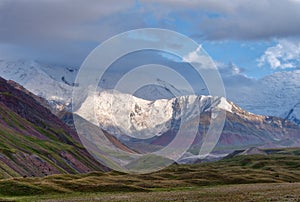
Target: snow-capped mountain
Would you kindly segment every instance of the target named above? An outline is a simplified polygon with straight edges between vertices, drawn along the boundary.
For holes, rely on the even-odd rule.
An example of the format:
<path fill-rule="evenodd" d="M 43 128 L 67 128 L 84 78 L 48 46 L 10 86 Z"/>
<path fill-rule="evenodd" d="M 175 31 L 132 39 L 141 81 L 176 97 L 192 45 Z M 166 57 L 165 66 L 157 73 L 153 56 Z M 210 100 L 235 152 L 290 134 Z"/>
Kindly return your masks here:
<path fill-rule="evenodd" d="M 189 96 L 184 96 L 168 99 L 162 99 L 151 101 L 138 98 L 129 94 L 125 94 L 115 91 L 109 90 L 111 91 L 103 91 L 89 95 L 76 113 L 89 121 L 93 122 L 111 134 L 117 135 L 124 134 L 133 137 L 138 137 L 144 139 L 155 136 L 159 136 L 171 129 L 173 121 L 181 118 L 181 112 L 184 108 L 189 109 L 191 113 L 188 118 L 191 119 L 195 118 L 197 114 L 193 114 L 192 109 L 200 106 L 200 113 L 213 110 L 211 108 L 216 108 L 231 112 L 232 106 L 224 97 L 198 96 L 193 95 Z M 94 115 L 95 113 L 97 122 L 94 121 Z"/>
<path fill-rule="evenodd" d="M 244 109 L 255 114 L 270 116 L 275 116 L 285 118 L 299 124 L 300 114 L 299 110 L 300 92 L 300 70 L 279 72 L 250 83 L 245 87 L 233 88 L 227 87 L 227 98 L 240 106 Z M 48 101 L 52 108 L 59 111 L 64 109 L 71 111 L 70 102 L 71 104 L 72 89 L 77 86 L 75 80 L 78 70 L 78 68 L 49 65 L 34 61 L 19 60 L 11 61 L 2 61 L 0 63 L 0 71 L 3 78 L 17 82 L 36 95 L 43 97 Z M 157 80 L 157 85 L 147 86 L 138 90 L 134 95 L 140 98 L 153 101 L 160 99 L 169 99 L 174 98 L 174 91 L 176 95 L 188 95 L 188 93 L 178 89 L 165 81 Z M 105 79 L 103 86 L 110 86 L 112 74 Z"/>
<path fill-rule="evenodd" d="M 300 70 L 290 71 L 278 72 L 262 78 L 258 80 L 247 78 L 242 76 L 230 77 L 230 82 L 225 84 L 227 99 L 232 101 L 240 106 L 244 109 L 255 114 L 258 114 L 268 116 L 275 116 L 288 119 L 296 123 L 300 123 L 294 120 L 299 120 L 300 114 L 294 107 L 300 102 Z M 152 85 L 146 86 L 138 90 L 134 95 L 140 98 L 153 101 L 159 99 L 169 99 L 174 97 L 174 95 L 189 95 L 189 93 L 178 89 L 165 81 L 157 80 L 157 85 Z M 106 78 L 105 81 L 107 86 L 109 86 L 110 79 Z M 293 116 L 286 117 L 292 109 L 293 113 Z"/>
<path fill-rule="evenodd" d="M 70 106 L 71 101 L 72 85 L 75 79 L 77 69 L 64 68 L 57 66 L 52 66 L 43 64 L 35 61 L 18 60 L 16 61 L 0 61 L 0 71 L 2 77 L 8 80 L 12 80 L 18 83 L 36 95 L 46 99 L 52 107 L 57 110 L 61 110 L 65 108 Z"/>
<path fill-rule="evenodd" d="M 201 158 L 208 158 L 197 153 L 203 142 L 203 139 L 207 133 L 211 118 L 214 117 L 214 111 L 222 111 L 226 113 L 226 118 L 225 125 L 215 150 L 208 155 L 220 158 L 236 149 L 245 149 L 254 146 L 272 148 L 300 145 L 299 134 L 300 128 L 294 124 L 279 118 L 252 114 L 242 109 L 233 103 L 228 101 L 224 97 L 202 96 L 182 96 L 175 98 L 150 101 L 135 97 L 131 95 L 113 91 L 103 91 L 90 94 L 75 113 L 85 119 L 100 127 L 120 140 L 135 151 L 144 152 L 154 151 L 169 144 L 176 134 L 176 125 L 182 117 L 181 111 L 188 109 L 186 118 L 189 123 L 199 122 L 198 132 L 193 144 L 189 151 L 184 155 L 180 162 L 184 163 Z M 199 108 L 200 116 L 200 122 L 195 112 Z"/>
<path fill-rule="evenodd" d="M 12 61 L 0 60 L 0 76 L 8 80 L 15 81 L 34 94 L 46 99 L 53 108 L 58 111 L 64 110 L 71 111 L 70 105 L 73 87 L 77 87 L 75 80 L 78 72 L 78 68 L 70 67 L 64 67 L 55 65 L 51 65 L 35 61 L 23 60 L 13 60 Z M 182 95 L 183 93 L 188 94 L 185 92 L 181 91 L 164 81 L 157 79 L 157 85 L 147 86 L 138 90 L 135 95 L 148 100 L 155 100 L 165 98 L 169 99 L 175 97 L 173 93 Z M 105 79 L 101 82 L 101 87 L 110 89 L 114 80 L 114 75 L 106 75 Z"/>
<path fill-rule="evenodd" d="M 175 87 L 167 82 L 160 79 L 156 79 L 156 84 L 148 85 L 141 88 L 133 94 L 135 96 L 143 99 L 148 100 L 154 101 L 160 99 L 169 99 L 177 97 L 177 96 L 190 95 L 190 93 L 184 90 L 180 90 Z"/>
<path fill-rule="evenodd" d="M 299 124 L 298 119 L 299 121 L 300 113 L 297 106 L 300 101 L 300 70 L 296 70 L 292 71 L 278 72 L 268 76 L 262 78 L 243 88 L 227 89 L 227 98 L 240 106 L 244 109 L 253 113 L 258 114 L 269 116 L 275 116 L 279 117 L 286 118 Z"/>
<path fill-rule="evenodd" d="M 173 139 L 182 116 L 182 110 L 186 109 L 185 118 L 192 123 L 199 120 L 193 111 L 197 108 L 201 113 L 198 133 L 191 148 L 183 157 L 189 160 L 181 162 L 188 162 L 192 159 L 200 158 L 197 153 L 210 124 L 210 119 L 213 115 L 214 110 L 220 110 L 226 112 L 225 126 L 216 148 L 217 148 L 211 156 L 221 156 L 225 153 L 229 153 L 234 149 L 243 149 L 255 146 L 268 148 L 299 145 L 299 127 L 285 120 L 288 119 L 299 124 L 300 69 L 298 71 L 278 73 L 259 80 L 247 88 L 243 88 L 243 92 L 236 91 L 234 95 L 229 93 L 229 98 L 243 107 L 241 108 L 222 97 L 187 95 L 164 81 L 157 80 L 159 85 L 139 90 L 135 96 L 110 90 L 102 90 L 91 93 L 84 99 L 82 104 L 76 113 L 85 119 L 100 127 L 120 140 L 135 151 L 146 152 L 156 150 L 167 145 Z M 0 61 L 1 76 L 14 81 L 20 84 L 33 93 L 44 98 L 57 110 L 65 109 L 71 111 L 70 107 L 72 90 L 78 86 L 74 82 L 78 69 L 45 65 L 34 61 L 20 61 Z M 262 115 L 256 115 L 243 110 L 243 108 Z M 174 98 L 172 91 L 183 96 Z M 284 119 L 268 116 L 270 115 L 280 116 Z M 110 78 L 106 78 L 108 83 Z"/>

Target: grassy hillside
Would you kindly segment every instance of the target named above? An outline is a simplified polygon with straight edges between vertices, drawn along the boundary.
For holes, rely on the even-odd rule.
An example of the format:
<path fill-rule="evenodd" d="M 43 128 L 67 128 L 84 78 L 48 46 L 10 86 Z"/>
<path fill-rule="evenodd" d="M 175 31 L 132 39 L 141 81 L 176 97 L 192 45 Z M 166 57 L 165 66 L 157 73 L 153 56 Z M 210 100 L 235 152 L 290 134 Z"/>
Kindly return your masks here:
<path fill-rule="evenodd" d="M 105 168 L 94 160 L 81 145 L 75 132 L 67 126 L 47 109 L 41 105 L 31 96 L 16 88 L 0 77 L 0 178 L 42 176 L 46 176 L 51 174 L 66 173 L 83 173 L 97 170 L 99 171 Z"/>
<path fill-rule="evenodd" d="M 114 172 L 93 172 L 86 174 L 73 175 L 69 174 L 54 175 L 41 178 L 37 177 L 33 178 L 16 178 L 0 180 L 0 195 L 4 198 L 8 198 L 17 196 L 21 197 L 28 196 L 33 197 L 37 195 L 64 197 L 70 195 L 80 196 L 85 195 L 124 192 L 143 192 L 147 193 L 177 190 L 202 190 L 202 187 L 213 187 L 221 185 L 247 184 L 260 183 L 291 183 L 300 186 L 294 182 L 300 182 L 300 149 L 285 149 L 283 150 L 268 150 L 269 155 L 258 155 L 238 156 L 215 162 L 191 165 L 173 165 L 158 172 L 141 175 L 133 175 Z"/>
<path fill-rule="evenodd" d="M 0 105 L 1 110 L 0 115 L 3 118 L 0 122 L 0 178 L 23 176 L 44 176 L 49 174 L 62 173 L 75 173 L 94 170 L 100 170 L 100 166 L 90 158 L 80 144 L 75 141 L 59 127 L 46 129 L 35 125 L 22 118 L 8 109 Z M 64 138 L 66 142 L 60 141 Z M 60 137 L 56 137 L 58 133 Z"/>

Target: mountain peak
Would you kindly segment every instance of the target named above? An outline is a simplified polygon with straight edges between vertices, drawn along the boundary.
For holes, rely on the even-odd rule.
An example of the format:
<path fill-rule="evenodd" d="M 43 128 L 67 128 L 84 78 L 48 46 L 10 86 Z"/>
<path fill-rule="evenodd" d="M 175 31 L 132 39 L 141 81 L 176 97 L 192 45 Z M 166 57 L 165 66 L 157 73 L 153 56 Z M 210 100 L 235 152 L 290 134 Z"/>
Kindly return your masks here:
<path fill-rule="evenodd" d="M 191 110 L 196 107 L 198 112 L 200 107 L 200 112 L 209 112 L 215 109 L 223 110 L 232 113 L 232 110 L 235 106 L 222 97 L 189 95 L 166 99 L 160 99 L 153 101 L 146 100 L 133 96 L 129 94 L 125 94 L 115 90 L 105 90 L 103 91 L 94 93 L 89 95 L 82 104 L 80 109 L 78 109 L 75 113 L 96 125 L 100 125 L 100 127 L 112 134 L 118 135 L 121 134 L 125 134 L 131 136 L 138 136 L 148 138 L 151 136 L 159 136 L 167 131 L 171 129 L 173 121 L 181 119 L 181 111 L 185 108 Z M 191 111 L 190 119 L 191 119 L 198 115 Z M 94 116 L 94 115 L 96 115 L 96 120 Z"/>

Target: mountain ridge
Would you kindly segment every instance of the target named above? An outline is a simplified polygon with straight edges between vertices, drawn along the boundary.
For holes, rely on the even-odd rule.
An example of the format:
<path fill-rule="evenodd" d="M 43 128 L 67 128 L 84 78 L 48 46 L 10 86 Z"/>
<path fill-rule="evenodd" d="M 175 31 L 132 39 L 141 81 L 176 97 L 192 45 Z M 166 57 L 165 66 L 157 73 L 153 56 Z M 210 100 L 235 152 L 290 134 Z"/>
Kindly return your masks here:
<path fill-rule="evenodd" d="M 152 152 L 167 146 L 176 134 L 180 123 L 180 112 L 183 106 L 187 106 L 191 109 L 196 107 L 200 107 L 200 122 L 196 115 L 189 116 L 188 122 L 199 121 L 198 133 L 190 149 L 179 162 L 183 163 L 204 157 L 197 155 L 203 143 L 203 138 L 207 132 L 210 124 L 213 111 L 218 110 L 222 110 L 226 112 L 226 118 L 224 128 L 216 146 L 211 155 L 222 156 L 236 150 L 255 146 L 265 148 L 292 147 L 300 145 L 299 135 L 300 127 L 285 119 L 270 116 L 256 115 L 246 111 L 235 104 L 221 97 L 205 96 L 184 96 L 177 98 L 149 101 L 126 94 L 115 91 L 102 91 L 89 96 L 75 113 L 90 121 L 121 140 L 126 145 L 142 153 Z M 93 118 L 95 113 L 96 119 Z M 188 161 L 184 161 L 185 157 Z"/>
<path fill-rule="evenodd" d="M 200 158 L 208 158 L 196 155 L 203 142 L 203 136 L 207 131 L 212 115 L 212 109 L 219 108 L 226 112 L 227 116 L 222 134 L 216 147 L 210 155 L 218 158 L 237 149 L 244 149 L 255 146 L 264 148 L 298 146 L 299 142 L 299 128 L 287 120 L 294 116 L 296 110 L 292 110 L 284 119 L 270 116 L 257 115 L 247 112 L 234 103 L 229 101 L 224 98 L 208 96 L 183 96 L 180 98 L 172 98 L 149 101 L 129 95 L 122 98 L 122 93 L 111 93 L 120 98 L 103 96 L 110 91 L 101 89 L 103 94 L 98 97 L 98 106 L 97 117 L 101 119 L 94 123 L 98 128 L 99 124 L 104 131 L 106 135 L 114 134 L 109 139 L 115 146 L 124 151 L 143 153 L 149 151 L 157 150 L 167 145 L 169 141 L 173 139 L 180 122 L 180 107 L 176 110 L 176 106 L 189 106 L 188 108 L 195 108 L 194 102 L 202 99 L 201 108 L 201 117 L 197 135 L 189 151 L 184 155 L 180 161 L 182 163 L 196 162 Z M 53 96 L 51 92 L 56 90 L 58 86 L 69 92 L 63 96 L 71 96 L 69 90 L 75 86 L 66 84 L 63 80 L 72 82 L 71 77 L 65 77 L 60 73 L 50 76 L 43 70 L 37 70 L 37 72 L 48 80 L 56 84 L 47 90 L 48 95 L 42 94 L 45 98 L 54 98 L 54 100 L 45 100 L 27 90 L 22 86 L 12 81 L 8 82 L 11 85 L 27 94 L 47 108 L 59 114 L 62 119 L 74 127 L 70 111 L 70 102 Z M 23 63 L 21 60 L 21 71 L 17 71 L 19 76 L 25 81 L 32 80 L 31 76 L 36 69 L 43 68 L 36 63 Z M 14 67 L 9 71 L 12 75 L 15 70 L 19 68 L 17 64 L 7 66 L 3 69 L 10 69 L 7 67 Z M 133 137 L 140 135 L 154 135 L 154 137 L 145 136 L 145 140 L 139 141 Z M 28 64 L 32 70 L 26 73 L 24 77 L 21 74 Z M 123 105 L 109 109 L 111 101 Z M 66 68 L 66 72 L 73 74 L 77 71 Z M 117 119 L 107 116 L 108 114 L 119 115 Z M 135 132 L 134 136 L 123 136 L 131 132 Z M 38 84 L 42 77 L 34 77 Z M 84 111 L 93 115 L 93 111 L 86 109 Z M 87 105 L 91 107 L 95 104 L 90 102 Z M 126 113 L 118 114 L 121 110 L 126 111 Z M 198 121 L 192 117 L 191 122 Z M 166 89 L 168 84 L 163 83 Z M 123 123 L 121 130 L 119 125 Z M 74 136 L 73 138 L 78 140 L 78 137 Z M 89 121 L 88 117 L 82 116 Z M 44 89 L 43 84 L 40 91 Z M 60 81 L 59 78 L 65 78 Z"/>
<path fill-rule="evenodd" d="M 253 113 L 268 116 L 275 116 L 288 119 L 299 124 L 300 116 L 300 110 L 294 110 L 292 117 L 287 115 L 293 108 L 297 104 L 297 100 L 300 100 L 300 70 L 285 72 L 278 72 L 260 79 L 256 82 L 250 82 L 247 88 L 235 89 L 228 89 L 227 98 L 233 101 L 244 109 Z M 65 110 L 71 112 L 71 106 L 72 88 L 77 86 L 75 80 L 78 68 L 64 66 L 50 65 L 44 64 L 36 61 L 16 60 L 10 61 L 0 61 L 1 76 L 8 80 L 12 80 L 20 84 L 33 93 L 38 96 L 45 98 L 51 106 L 54 112 L 58 113 Z M 153 100 L 165 98 L 168 99 L 173 97 L 172 92 L 174 91 L 178 93 L 178 89 L 164 81 L 158 80 L 160 87 L 156 86 L 141 89 L 134 94 L 135 96 L 149 100 Z M 179 94 L 185 95 L 188 93 L 179 91 Z M 150 93 L 154 93 L 153 97 Z"/>

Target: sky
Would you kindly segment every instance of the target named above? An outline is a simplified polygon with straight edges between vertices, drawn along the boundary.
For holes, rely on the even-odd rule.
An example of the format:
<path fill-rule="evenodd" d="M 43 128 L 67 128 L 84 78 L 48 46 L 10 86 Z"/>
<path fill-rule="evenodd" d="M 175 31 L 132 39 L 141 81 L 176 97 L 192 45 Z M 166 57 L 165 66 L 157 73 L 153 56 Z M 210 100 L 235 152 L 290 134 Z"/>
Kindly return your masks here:
<path fill-rule="evenodd" d="M 262 0 L 258 1 L 248 0 L 126 0 L 86 0 L 0 0 L 0 59 L 32 59 L 54 64 L 80 66 L 88 54 L 96 47 L 104 41 L 117 34 L 134 29 L 145 28 L 160 28 L 173 30 L 191 38 L 200 44 L 217 64 L 221 71 L 233 74 L 241 74 L 247 77 L 257 79 L 278 71 L 287 71 L 300 69 L 300 0 Z"/>

